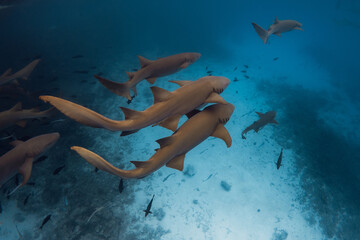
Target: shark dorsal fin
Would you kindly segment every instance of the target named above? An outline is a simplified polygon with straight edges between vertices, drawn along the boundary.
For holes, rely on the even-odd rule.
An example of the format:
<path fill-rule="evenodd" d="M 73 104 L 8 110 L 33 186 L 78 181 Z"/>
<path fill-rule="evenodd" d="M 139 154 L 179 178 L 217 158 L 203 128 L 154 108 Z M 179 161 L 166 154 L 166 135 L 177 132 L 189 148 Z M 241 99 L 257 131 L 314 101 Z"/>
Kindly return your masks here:
<path fill-rule="evenodd" d="M 166 128 L 172 131 L 176 131 L 179 121 L 181 117 L 181 115 L 176 115 L 169 117 L 165 119 L 157 124 L 153 125 L 154 126 L 158 125 L 162 127 Z"/>
<path fill-rule="evenodd" d="M 269 122 L 272 123 L 273 123 L 278 125 L 279 123 L 274 119 Z"/>
<path fill-rule="evenodd" d="M 15 106 L 10 109 L 10 111 L 18 111 L 22 110 L 22 103 L 20 102 L 18 102 Z"/>
<path fill-rule="evenodd" d="M 13 141 L 9 143 L 11 146 L 15 147 L 25 142 L 21 141 L 22 140 L 16 140 L 14 141 Z"/>
<path fill-rule="evenodd" d="M 218 93 L 212 92 L 214 93 L 211 93 L 209 97 L 206 99 L 204 103 L 214 103 L 227 104 L 227 103 Z"/>
<path fill-rule="evenodd" d="M 152 63 L 154 61 L 145 58 L 141 56 L 138 56 L 138 58 L 140 62 L 141 68 L 143 68 Z"/>
<path fill-rule="evenodd" d="M 199 111 L 201 110 L 195 109 L 193 110 L 186 114 L 186 115 L 189 119 L 198 113 L 202 111 Z"/>
<path fill-rule="evenodd" d="M 125 116 L 125 120 L 133 120 L 141 116 L 142 112 L 138 111 L 123 107 L 120 107 L 123 112 Z"/>
<path fill-rule="evenodd" d="M 170 160 L 166 165 L 168 167 L 179 170 L 179 171 L 183 171 L 184 164 L 185 154 L 181 154 L 183 155 L 179 155 Z"/>
<path fill-rule="evenodd" d="M 157 87 L 153 86 L 155 87 L 151 87 L 152 92 L 154 97 L 154 104 L 156 104 L 156 103 L 168 100 L 171 96 L 172 94 L 171 92 L 161 88 Z"/>
<path fill-rule="evenodd" d="M 255 113 L 260 117 L 260 118 L 264 116 L 265 114 L 258 112 Z"/>
<path fill-rule="evenodd" d="M 171 144 L 172 142 L 172 136 L 167 137 L 156 140 L 156 141 L 160 146 L 160 148 L 162 148 Z"/>
<path fill-rule="evenodd" d="M 133 72 L 126 72 L 127 76 L 128 75 L 130 81 L 132 78 L 133 78 L 135 73 Z"/>
<path fill-rule="evenodd" d="M 148 162 L 146 161 L 129 161 L 133 164 L 134 164 L 136 168 L 143 168 L 147 166 L 148 164 Z"/>
<path fill-rule="evenodd" d="M 279 21 L 277 17 L 275 17 L 274 24 L 280 23 L 279 22 Z"/>
<path fill-rule="evenodd" d="M 228 148 L 231 146 L 232 142 L 232 141 L 231 137 L 229 133 L 223 124 L 218 124 L 217 128 L 215 130 L 212 134 L 211 136 L 224 140 Z"/>
<path fill-rule="evenodd" d="M 187 80 L 183 80 L 179 81 L 173 80 L 175 81 L 169 81 L 169 82 L 177 84 L 181 87 L 189 84 L 193 82 L 194 81 Z"/>
<path fill-rule="evenodd" d="M 21 166 L 18 171 L 23 177 L 23 181 L 21 185 L 22 186 L 24 186 L 27 182 L 29 179 L 31 175 L 33 162 L 33 158 L 31 157 L 27 158 L 26 158 L 24 163 Z"/>

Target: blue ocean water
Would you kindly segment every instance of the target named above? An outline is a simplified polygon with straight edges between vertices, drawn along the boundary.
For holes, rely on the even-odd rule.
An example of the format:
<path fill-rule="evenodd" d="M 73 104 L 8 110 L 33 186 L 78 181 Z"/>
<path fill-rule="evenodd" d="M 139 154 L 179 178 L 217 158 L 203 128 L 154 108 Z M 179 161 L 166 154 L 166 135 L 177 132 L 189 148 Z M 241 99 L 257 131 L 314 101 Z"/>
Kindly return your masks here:
<path fill-rule="evenodd" d="M 144 179 L 123 180 L 121 194 L 119 188 L 120 178 L 94 168 L 70 149 L 74 145 L 84 147 L 97 153 L 115 166 L 124 169 L 134 168 L 129 161 L 147 161 L 158 146 L 155 140 L 172 135 L 172 131 L 159 127 L 147 127 L 132 135 L 120 137 L 120 133 L 81 125 L 61 114 L 48 121 L 30 121 L 25 128 L 14 126 L 0 132 L 0 139 L 10 135 L 23 139 L 51 132 L 60 132 L 60 140 L 45 154 L 47 159 L 34 165 L 29 182 L 35 185 L 25 185 L 7 199 L 6 190 L 14 185 L 13 180 L 1 189 L 0 239 L 277 239 L 360 239 L 360 147 L 360 135 L 357 127 L 360 120 L 360 59 L 360 2 L 355 0 L 273 1 L 214 1 L 116 0 L 98 1 L 25 0 L 21 1 L 0 1 L 0 6 L 10 6 L 0 10 L 0 74 L 11 68 L 16 71 L 35 59 L 42 58 L 28 80 L 19 80 L 20 93 L 1 96 L 0 111 L 5 111 L 21 100 L 25 109 L 39 106 L 43 110 L 51 106 L 37 99 L 41 95 L 52 95 L 78 103 L 112 119 L 123 120 L 119 106 L 143 111 L 154 103 L 149 82 L 143 81 L 137 85 L 138 96 L 128 105 L 126 99 L 109 92 L 92 76 L 96 74 L 118 82 L 128 81 L 128 77 L 125 72 L 140 68 L 137 54 L 152 60 L 183 52 L 198 52 L 202 54 L 200 59 L 185 69 L 157 80 L 155 85 L 170 91 L 178 88 L 168 80 L 195 80 L 209 74 L 228 77 L 232 82 L 221 95 L 227 101 L 235 105 L 235 110 L 229 122 L 225 125 L 232 138 L 232 146 L 228 149 L 222 140 L 211 137 L 186 154 L 183 172 L 165 166 Z M 250 23 L 255 22 L 266 30 L 275 18 L 296 20 L 302 23 L 303 31 L 294 30 L 278 36 L 271 35 L 267 44 L 263 43 Z M 259 118 L 255 112 L 265 112 L 276 110 L 278 125 L 270 124 L 258 132 L 250 131 L 245 141 L 240 132 Z M 11 150 L 9 139 L 0 141 L 0 156 Z M 152 213 L 145 218 L 143 212 L 154 194 Z M 279 155 L 283 147 L 283 164 L 278 171 L 275 164 Z M 40 229 L 44 219 L 49 215 L 51 219 Z M 179 126 L 188 119 L 182 117 Z M 55 170 L 63 166 L 57 175 Z"/>

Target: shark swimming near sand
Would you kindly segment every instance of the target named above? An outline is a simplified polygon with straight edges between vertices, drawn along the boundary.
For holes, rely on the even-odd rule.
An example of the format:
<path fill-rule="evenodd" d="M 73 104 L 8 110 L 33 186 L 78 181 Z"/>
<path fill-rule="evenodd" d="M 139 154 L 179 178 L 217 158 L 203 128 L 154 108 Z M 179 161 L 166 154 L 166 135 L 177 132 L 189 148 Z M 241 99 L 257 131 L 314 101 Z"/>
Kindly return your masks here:
<path fill-rule="evenodd" d="M 264 44 L 266 44 L 270 35 L 274 34 L 280 37 L 281 33 L 288 32 L 295 29 L 295 30 L 299 30 L 304 31 L 301 27 L 303 26 L 300 22 L 293 20 L 279 20 L 276 16 L 274 23 L 270 25 L 267 31 L 265 30 L 255 23 L 252 23 L 253 26 L 255 30 L 262 40 L 263 40 Z"/>
<path fill-rule="evenodd" d="M 269 111 L 264 114 L 259 112 L 256 112 L 260 119 L 249 126 L 242 132 L 242 138 L 245 139 L 246 139 L 245 134 L 250 131 L 253 130 L 257 133 L 258 131 L 266 125 L 270 123 L 278 124 L 279 123 L 275 120 L 276 112 L 274 111 Z"/>
<path fill-rule="evenodd" d="M 34 119 L 47 118 L 53 116 L 57 111 L 55 108 L 51 108 L 47 110 L 43 111 L 39 111 L 37 108 L 29 109 L 22 109 L 22 105 L 19 101 L 15 106 L 8 110 L 1 112 L 0 113 L 0 131 L 4 130 L 6 128 L 14 124 L 17 124 L 18 126 L 25 127 L 28 119 Z"/>
<path fill-rule="evenodd" d="M 206 107 L 203 111 L 195 110 L 188 114 L 189 119 L 172 135 L 158 140 L 160 147 L 152 157 L 147 161 L 131 161 L 135 166 L 137 168 L 130 170 L 123 170 L 115 167 L 98 155 L 84 148 L 76 146 L 70 148 L 78 153 L 78 154 L 92 165 L 99 169 L 120 177 L 124 179 L 141 178 L 145 177 L 154 172 L 165 165 L 168 167 L 182 171 L 184 166 L 184 160 L 186 153 L 211 136 L 219 138 L 225 141 L 227 147 L 231 147 L 232 141 L 231 136 L 224 126 L 229 120 L 234 110 L 235 106 L 229 103 L 227 104 L 216 104 Z"/>
<path fill-rule="evenodd" d="M 30 177 L 32 169 L 33 161 L 43 153 L 54 145 L 60 137 L 59 133 L 55 132 L 55 133 L 44 134 L 32 138 L 24 142 L 19 140 L 16 140 L 10 143 L 14 148 L 0 157 L 0 186 L 17 173 L 20 173 L 23 177 L 23 181 L 13 192 L 19 187 L 25 185 Z"/>
<path fill-rule="evenodd" d="M 107 118 L 89 109 L 82 106 L 63 99 L 51 96 L 39 96 L 40 99 L 51 104 L 65 115 L 81 124 L 96 128 L 104 128 L 113 131 L 123 131 L 121 135 L 124 136 L 135 132 L 145 127 L 152 125 L 159 125 L 175 132 L 177 128 L 180 117 L 205 103 L 227 103 L 219 94 L 229 85 L 230 81 L 227 77 L 207 76 L 194 81 L 170 81 L 179 85 L 181 87 L 172 92 L 166 90 L 158 87 L 151 87 L 154 97 L 154 104 L 143 111 L 137 111 L 122 107 L 121 108 L 125 116 L 125 120 L 118 121 Z"/>
<path fill-rule="evenodd" d="M 40 61 L 40 59 L 36 59 L 24 67 L 24 68 L 13 74 L 11 74 L 12 70 L 10 69 L 6 70 L 0 77 L 0 85 L 3 85 L 12 81 L 19 79 L 27 80 L 32 72 Z"/>
<path fill-rule="evenodd" d="M 181 53 L 179 54 L 173 55 L 155 60 L 149 60 L 141 56 L 138 56 L 140 63 L 141 67 L 142 68 L 135 72 L 126 72 L 130 79 L 126 82 L 122 83 L 115 82 L 96 75 L 94 77 L 98 79 L 104 86 L 112 92 L 118 95 L 126 98 L 131 101 L 130 89 L 134 92 L 135 96 L 137 95 L 136 86 L 139 82 L 145 79 L 150 83 L 153 84 L 157 78 L 169 75 L 177 72 L 187 67 L 196 61 L 201 57 L 201 53 Z"/>

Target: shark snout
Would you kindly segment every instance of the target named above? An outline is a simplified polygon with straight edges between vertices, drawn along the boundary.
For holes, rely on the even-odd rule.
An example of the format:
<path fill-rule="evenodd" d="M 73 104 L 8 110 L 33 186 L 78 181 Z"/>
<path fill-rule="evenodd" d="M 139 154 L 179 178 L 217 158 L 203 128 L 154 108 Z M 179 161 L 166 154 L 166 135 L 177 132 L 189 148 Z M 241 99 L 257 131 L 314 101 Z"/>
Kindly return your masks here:
<path fill-rule="evenodd" d="M 188 62 L 189 60 L 192 64 L 193 63 L 198 60 L 201 56 L 201 55 L 200 53 L 192 52 L 193 53 L 188 53 L 187 56 Z"/>

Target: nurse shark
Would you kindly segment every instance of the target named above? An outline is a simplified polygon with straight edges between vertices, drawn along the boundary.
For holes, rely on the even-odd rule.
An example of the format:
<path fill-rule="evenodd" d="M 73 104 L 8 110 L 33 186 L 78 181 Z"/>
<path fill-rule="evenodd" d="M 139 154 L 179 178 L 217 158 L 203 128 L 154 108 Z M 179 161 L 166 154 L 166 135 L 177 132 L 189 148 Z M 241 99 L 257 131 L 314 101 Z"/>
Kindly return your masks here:
<path fill-rule="evenodd" d="M 136 86 L 139 82 L 145 79 L 150 83 L 153 84 L 157 78 L 169 75 L 177 72 L 184 69 L 197 60 L 201 57 L 201 53 L 183 53 L 161 58 L 154 60 L 149 60 L 141 56 L 138 56 L 141 65 L 141 69 L 135 72 L 127 72 L 129 79 L 126 83 L 120 83 L 108 80 L 99 76 L 95 75 L 93 76 L 96 78 L 107 88 L 112 92 L 129 100 L 131 100 L 130 89 L 134 92 L 135 96 L 137 95 Z"/>
<path fill-rule="evenodd" d="M 0 85 L 3 85 L 12 81 L 19 79 L 27 80 L 34 69 L 40 61 L 40 59 L 36 59 L 24 67 L 24 68 L 13 74 L 11 74 L 11 69 L 6 70 L 0 77 Z"/>
<path fill-rule="evenodd" d="M 125 120 L 118 121 L 107 118 L 89 109 L 82 106 L 63 99 L 51 96 L 40 96 L 39 98 L 45 102 L 48 102 L 68 117 L 84 125 L 96 128 L 104 128 L 113 131 L 123 131 L 121 135 L 124 136 L 136 132 L 142 128 L 152 125 L 159 125 L 173 131 L 177 128 L 180 117 L 205 103 L 227 103 L 219 94 L 229 85 L 230 81 L 227 77 L 207 76 L 194 81 L 169 81 L 179 85 L 181 87 L 172 92 L 156 87 L 151 87 L 154 97 L 154 104 L 150 107 L 143 111 L 137 111 L 122 107 L 121 108 L 125 116 Z"/>
<path fill-rule="evenodd" d="M 273 24 L 269 26 L 268 30 L 267 31 L 265 30 L 255 23 L 252 23 L 253 26 L 257 33 L 263 41 L 265 45 L 265 42 L 266 44 L 270 35 L 274 34 L 280 37 L 282 33 L 290 31 L 295 29 L 298 30 L 305 31 L 301 28 L 302 24 L 297 21 L 293 20 L 278 20 L 278 18 L 275 18 L 275 20 Z"/>
<path fill-rule="evenodd" d="M 154 172 L 165 165 L 168 167 L 183 171 L 185 154 L 211 136 L 219 138 L 225 141 L 227 147 L 231 147 L 232 141 L 231 136 L 224 126 L 230 118 L 234 110 L 234 105 L 229 103 L 227 104 L 217 104 L 206 107 L 203 111 L 194 110 L 189 116 L 190 117 L 173 135 L 157 140 L 157 143 L 159 143 L 160 147 L 152 157 L 147 161 L 131 161 L 135 166 L 137 168 L 130 170 L 123 170 L 115 167 L 98 155 L 84 148 L 76 146 L 70 148 L 78 153 L 78 154 L 92 165 L 99 169 L 120 177 L 125 179 L 142 178 Z"/>

